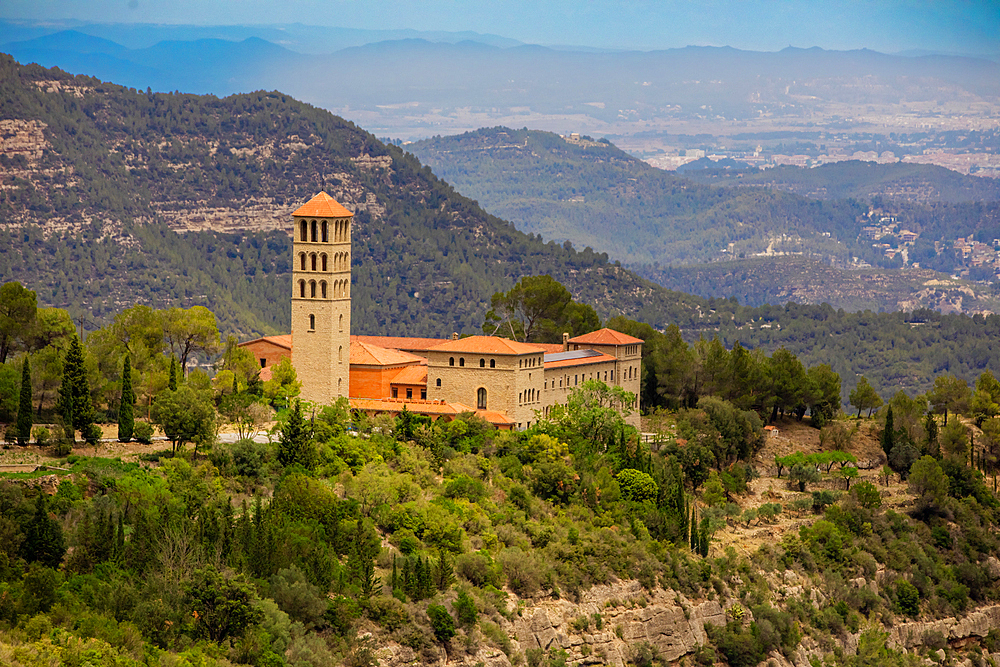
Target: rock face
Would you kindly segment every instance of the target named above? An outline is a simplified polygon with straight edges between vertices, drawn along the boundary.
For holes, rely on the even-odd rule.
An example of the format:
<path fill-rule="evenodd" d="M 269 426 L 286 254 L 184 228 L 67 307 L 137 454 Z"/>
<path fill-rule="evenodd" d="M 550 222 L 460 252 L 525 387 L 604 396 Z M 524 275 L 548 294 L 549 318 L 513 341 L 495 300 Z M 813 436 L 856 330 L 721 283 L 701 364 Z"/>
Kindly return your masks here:
<path fill-rule="evenodd" d="M 991 629 L 1000 628 L 1000 604 L 980 608 L 961 618 L 952 617 L 935 621 L 926 622 L 918 621 L 899 624 L 890 629 L 889 644 L 908 649 L 921 646 L 931 636 L 939 634 L 950 643 L 958 643 L 968 639 L 985 637 Z"/>
<path fill-rule="evenodd" d="M 512 624 L 522 651 L 533 648 L 566 650 L 570 657 L 569 661 L 584 664 L 605 664 L 622 665 L 627 663 L 629 646 L 646 642 L 655 647 L 664 660 L 673 661 L 689 652 L 697 645 L 706 642 L 705 623 L 724 625 L 726 620 L 723 608 L 716 600 L 694 604 L 672 591 L 657 590 L 648 593 L 636 580 L 593 587 L 584 593 L 578 604 L 563 600 L 544 601 L 531 607 Z M 596 620 L 595 613 L 600 615 L 600 624 Z"/>

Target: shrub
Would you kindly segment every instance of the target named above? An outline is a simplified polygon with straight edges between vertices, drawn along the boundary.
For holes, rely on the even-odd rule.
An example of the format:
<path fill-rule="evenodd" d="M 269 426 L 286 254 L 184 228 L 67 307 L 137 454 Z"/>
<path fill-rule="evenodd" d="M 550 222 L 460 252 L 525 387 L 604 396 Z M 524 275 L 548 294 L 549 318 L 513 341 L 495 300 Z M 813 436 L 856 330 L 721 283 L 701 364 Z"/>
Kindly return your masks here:
<path fill-rule="evenodd" d="M 302 623 L 308 628 L 320 625 L 326 610 L 326 604 L 325 597 L 319 588 L 308 582 L 305 575 L 296 567 L 280 569 L 270 580 L 271 586 L 271 596 L 279 607 L 293 619 Z"/>
<path fill-rule="evenodd" d="M 623 469 L 616 476 L 622 498 L 636 502 L 642 502 L 656 499 L 658 492 L 657 484 L 649 474 L 633 469 Z"/>
<path fill-rule="evenodd" d="M 405 605 L 399 600 L 392 597 L 379 596 L 371 599 L 368 606 L 367 613 L 369 618 L 380 625 L 386 630 L 391 632 L 403 627 L 410 622 L 410 616 Z"/>
<path fill-rule="evenodd" d="M 454 621 L 452 617 L 448 612 L 446 608 L 441 605 L 430 605 L 427 609 L 427 614 L 430 619 L 432 629 L 437 640 L 442 643 L 448 642 L 456 634 Z"/>
<path fill-rule="evenodd" d="M 508 586 L 521 597 L 533 595 L 539 588 L 543 579 L 542 568 L 531 552 L 526 552 L 516 547 L 503 549 L 499 556 L 499 560 L 507 579 Z"/>
<path fill-rule="evenodd" d="M 858 503 L 865 509 L 875 509 L 881 506 L 882 500 L 880 493 L 875 485 L 868 481 L 863 481 L 856 484 L 852 492 Z"/>
<path fill-rule="evenodd" d="M 482 551 L 462 554 L 457 557 L 455 564 L 456 573 L 478 587 L 489 585 L 497 587 L 501 586 L 502 573 L 501 569 L 493 560 L 488 551 Z"/>
<path fill-rule="evenodd" d="M 916 587 L 904 579 L 900 579 L 897 583 L 895 588 L 897 605 L 902 613 L 915 618 L 919 613 L 919 601 L 920 597 L 919 592 Z"/>
<path fill-rule="evenodd" d="M 43 426 L 39 426 L 34 429 L 34 437 L 36 445 L 40 447 L 47 447 L 50 443 L 51 437 L 51 433 L 49 429 Z"/>
<path fill-rule="evenodd" d="M 445 486 L 444 495 L 450 498 L 463 498 L 467 499 L 471 502 L 477 502 L 486 496 L 486 488 L 482 481 L 475 479 L 463 474 L 458 476 L 453 479 Z"/>
<path fill-rule="evenodd" d="M 460 625 L 464 627 L 471 627 L 477 622 L 478 614 L 475 602 L 468 592 L 463 590 L 459 592 L 458 596 L 453 605 L 457 619 Z"/>
<path fill-rule="evenodd" d="M 138 421 L 135 424 L 133 432 L 133 436 L 136 441 L 142 444 L 151 444 L 154 431 L 152 426 L 147 422 Z"/>
<path fill-rule="evenodd" d="M 237 475 L 253 479 L 259 479 L 261 475 L 266 461 L 268 449 L 267 445 L 248 438 L 244 438 L 235 442 L 230 451 L 234 469 Z"/>

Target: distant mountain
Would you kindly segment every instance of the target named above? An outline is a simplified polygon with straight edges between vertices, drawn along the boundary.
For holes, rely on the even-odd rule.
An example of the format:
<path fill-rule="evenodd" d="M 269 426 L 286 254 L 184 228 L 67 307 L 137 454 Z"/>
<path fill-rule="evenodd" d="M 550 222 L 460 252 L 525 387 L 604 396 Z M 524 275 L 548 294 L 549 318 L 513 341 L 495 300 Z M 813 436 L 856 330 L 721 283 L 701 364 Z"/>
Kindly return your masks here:
<path fill-rule="evenodd" d="M 218 95 L 274 88 L 346 116 L 375 130 L 405 137 L 502 124 L 609 134 L 651 130 L 681 121 L 699 126 L 738 121 L 821 126 L 827 121 L 841 127 L 849 116 L 877 112 L 885 118 L 911 112 L 914 105 L 933 105 L 935 115 L 952 108 L 987 116 L 1000 100 L 1000 64 L 988 60 L 932 55 L 917 57 L 892 56 L 866 50 L 785 49 L 776 53 L 747 52 L 727 47 L 690 47 L 649 52 L 568 50 L 521 44 L 493 36 L 457 33 L 357 32 L 301 26 L 136 28 L 69 25 L 71 29 L 128 46 L 118 70 L 111 61 L 94 62 L 101 70 L 82 70 L 81 51 L 69 51 L 48 33 L 18 29 L 9 34 L 23 36 L 0 46 L 22 62 L 34 62 L 109 79 L 138 89 L 199 91 Z M 256 45 L 252 50 L 253 66 L 239 68 L 240 58 L 247 57 L 246 39 L 265 40 L 302 57 Z M 168 52 L 149 49 L 163 41 L 182 43 Z M 205 39 L 225 42 L 217 48 L 206 47 Z"/>
<path fill-rule="evenodd" d="M 696 161 L 701 168 L 683 170 L 686 177 L 701 183 L 730 186 L 761 186 L 782 190 L 817 199 L 833 199 L 881 197 L 890 200 L 924 203 L 943 202 L 1000 201 L 1000 179 L 971 177 L 934 165 L 901 163 L 889 164 L 877 164 L 873 162 L 843 161 L 812 168 L 781 166 L 765 170 L 751 169 L 736 170 L 712 167 L 711 161 Z"/>
<path fill-rule="evenodd" d="M 353 320 L 357 333 L 423 335 L 477 332 L 491 295 L 526 275 L 551 274 L 605 317 L 622 314 L 662 326 L 693 317 L 702 301 L 661 289 L 588 249 L 583 253 L 517 230 L 457 193 L 414 158 L 340 118 L 279 93 L 257 93 L 220 99 L 210 96 L 147 93 L 35 66 L 21 67 L 4 55 L 0 60 L 4 140 L 0 160 L 7 181 L 0 193 L 0 279 L 19 280 L 38 293 L 41 304 L 63 307 L 96 325 L 132 303 L 206 305 L 217 313 L 225 330 L 242 334 L 288 331 L 291 211 L 323 189 L 355 212 Z"/>
<path fill-rule="evenodd" d="M 951 283 L 928 291 L 921 284 L 930 279 L 926 274 L 880 275 L 842 270 L 861 261 L 888 269 L 901 266 L 899 258 L 890 259 L 860 232 L 874 222 L 867 216 L 872 206 L 885 206 L 902 227 L 922 235 L 909 261 L 948 272 L 964 267 L 962 259 L 934 248 L 949 248 L 956 237 L 972 236 L 988 242 L 1000 236 L 1000 203 L 980 203 L 978 199 L 997 199 L 998 185 L 995 180 L 968 177 L 930 165 L 878 165 L 853 161 L 812 169 L 788 167 L 769 170 L 695 170 L 681 175 L 656 169 L 603 141 L 565 139 L 552 133 L 497 127 L 454 136 L 428 139 L 406 146 L 433 170 L 494 213 L 513 221 L 519 228 L 558 240 L 569 239 L 605 252 L 664 286 L 709 298 L 737 296 L 745 303 L 826 302 L 849 309 L 893 310 L 920 307 L 992 311 L 998 308 L 991 289 Z M 787 254 L 811 256 L 807 261 L 786 261 Z M 910 199 L 930 201 L 925 205 L 912 203 Z M 730 185 L 721 189 L 708 183 Z"/>

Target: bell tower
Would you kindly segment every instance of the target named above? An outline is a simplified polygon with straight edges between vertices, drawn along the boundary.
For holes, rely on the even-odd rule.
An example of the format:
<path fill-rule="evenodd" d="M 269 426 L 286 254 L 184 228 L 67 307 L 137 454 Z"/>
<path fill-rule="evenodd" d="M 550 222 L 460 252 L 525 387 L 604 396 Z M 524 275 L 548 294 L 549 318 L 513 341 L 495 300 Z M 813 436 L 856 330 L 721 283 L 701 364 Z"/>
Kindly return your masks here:
<path fill-rule="evenodd" d="M 301 399 L 325 405 L 334 403 L 341 396 L 348 396 L 349 374 L 351 297 L 351 225 L 353 214 L 324 192 L 320 193 L 294 212 L 293 273 L 291 306 L 292 362 L 301 385 Z"/>

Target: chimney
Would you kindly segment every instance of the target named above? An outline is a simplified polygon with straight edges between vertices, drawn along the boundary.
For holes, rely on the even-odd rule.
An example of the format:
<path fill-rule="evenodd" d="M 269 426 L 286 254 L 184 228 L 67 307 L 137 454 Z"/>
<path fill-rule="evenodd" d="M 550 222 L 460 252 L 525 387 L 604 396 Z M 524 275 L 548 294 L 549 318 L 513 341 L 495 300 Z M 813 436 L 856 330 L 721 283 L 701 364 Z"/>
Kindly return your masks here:
<path fill-rule="evenodd" d="M 569 337 L 570 337 L 568 332 L 564 332 L 562 335 L 563 349 L 563 351 L 568 351 L 568 343 Z"/>
<path fill-rule="evenodd" d="M 459 335 L 457 332 L 453 332 L 452 335 L 452 340 L 457 340 L 459 339 Z"/>

